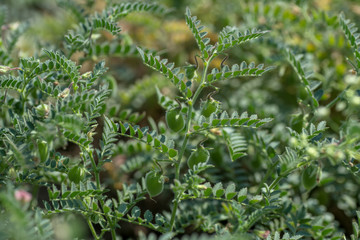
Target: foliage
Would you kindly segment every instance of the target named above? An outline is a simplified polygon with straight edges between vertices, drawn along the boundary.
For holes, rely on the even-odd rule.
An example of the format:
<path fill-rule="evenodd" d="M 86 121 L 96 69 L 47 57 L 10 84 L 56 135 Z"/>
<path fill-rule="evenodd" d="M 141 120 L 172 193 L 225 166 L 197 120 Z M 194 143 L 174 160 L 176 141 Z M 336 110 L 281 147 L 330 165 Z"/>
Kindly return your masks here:
<path fill-rule="evenodd" d="M 356 239 L 360 238 L 359 188 L 360 156 L 359 152 L 360 58 L 358 24 L 345 18 L 357 18 L 349 14 L 332 15 L 320 3 L 275 1 L 243 1 L 231 10 L 234 1 L 225 0 L 219 5 L 215 1 L 209 10 L 214 19 L 208 19 L 207 6 L 197 2 L 178 1 L 176 5 L 184 7 L 185 20 L 174 20 L 179 10 L 169 8 L 170 0 L 163 3 L 108 1 L 102 6 L 91 0 L 81 2 L 58 0 L 56 10 L 71 15 L 72 26 L 61 42 L 38 41 L 36 49 L 26 53 L 23 36 L 34 32 L 33 21 L 17 23 L 5 16 L 7 5 L 0 7 L 1 38 L 0 43 L 0 208 L 1 215 L 0 235 L 12 239 L 50 239 L 59 237 L 56 222 L 63 218 L 80 218 L 79 222 L 86 224 L 89 235 L 74 234 L 73 238 L 115 239 L 119 237 L 146 239 L 343 239 Z M 172 22 L 189 29 L 172 49 L 167 31 L 158 26 Z M 156 30 L 159 36 L 146 35 L 144 28 L 136 32 L 140 21 L 147 28 Z M 219 16 L 214 10 L 225 13 L 235 12 L 238 18 Z M 133 226 L 128 233 L 125 223 Z M 134 226 L 142 226 L 140 232 Z"/>

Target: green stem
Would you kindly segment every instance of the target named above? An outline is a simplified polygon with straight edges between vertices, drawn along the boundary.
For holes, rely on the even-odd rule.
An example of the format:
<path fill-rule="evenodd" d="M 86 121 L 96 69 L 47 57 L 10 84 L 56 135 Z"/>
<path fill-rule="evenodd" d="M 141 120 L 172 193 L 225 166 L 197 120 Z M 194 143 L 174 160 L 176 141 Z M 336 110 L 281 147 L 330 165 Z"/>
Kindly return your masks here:
<path fill-rule="evenodd" d="M 206 60 L 204 63 L 205 69 L 204 67 L 202 78 L 198 88 L 197 89 L 194 94 L 192 99 L 188 101 L 188 109 L 186 121 L 186 135 L 183 141 L 180 152 L 178 156 L 178 160 L 175 164 L 176 170 L 175 176 L 175 180 L 179 180 L 180 178 L 180 170 L 181 162 L 190 136 L 190 132 L 189 132 L 191 125 L 191 118 L 193 110 L 193 107 L 203 88 L 204 88 L 204 84 L 206 80 L 207 73 L 210 63 L 214 57 L 212 55 L 207 62 Z M 171 219 L 170 222 L 170 231 L 172 231 L 174 225 L 177 208 L 181 197 L 181 193 L 176 199 L 173 206 Z"/>
<path fill-rule="evenodd" d="M 116 233 L 115 229 L 114 224 L 111 224 L 111 232 L 112 240 L 116 240 Z"/>
<path fill-rule="evenodd" d="M 88 152 L 91 162 L 96 181 L 97 189 L 101 190 L 101 186 L 99 172 L 97 167 L 93 156 L 93 152 L 90 150 L 86 151 Z M 114 224 L 111 218 L 107 215 L 109 214 L 105 214 L 105 216 L 107 220 L 111 230 L 111 235 L 113 240 L 116 240 L 116 233 Z M 103 210 L 105 205 L 105 204 L 103 200 L 101 199 L 100 198 L 100 203 Z"/>
<path fill-rule="evenodd" d="M 110 228 L 112 240 L 116 240 L 116 234 L 114 221 L 112 220 L 111 216 L 108 216 L 110 215 L 104 213 Z M 105 204 L 103 200 L 101 199 L 100 198 L 100 203 L 103 210 L 105 205 Z"/>
<path fill-rule="evenodd" d="M 175 218 L 176 214 L 179 201 L 180 200 L 176 200 L 173 206 L 171 219 L 170 224 L 170 233 L 173 229 L 173 227 L 175 222 Z"/>
<path fill-rule="evenodd" d="M 327 103 L 326 108 L 331 108 L 339 99 L 343 97 L 343 96 L 346 92 L 351 86 L 352 85 L 348 85 L 337 97 L 328 104 Z"/>
<path fill-rule="evenodd" d="M 91 162 L 93 170 L 95 177 L 97 188 L 97 189 L 101 190 L 100 178 L 98 169 L 97 168 L 95 161 L 93 157 L 92 151 L 90 150 L 88 151 L 87 151 L 89 155 Z"/>
<path fill-rule="evenodd" d="M 24 113 L 25 111 L 27 98 L 29 93 L 28 94 L 25 90 L 27 86 L 31 79 L 28 79 L 26 75 L 26 73 L 24 73 L 24 83 L 22 88 L 20 92 L 22 104 L 22 109 Z"/>
<path fill-rule="evenodd" d="M 87 216 L 86 220 L 88 224 L 92 234 L 95 239 L 98 240 L 100 239 L 97 235 L 93 225 L 91 221 L 90 221 L 88 217 Z"/>
<path fill-rule="evenodd" d="M 100 181 L 99 172 L 96 165 L 93 155 L 91 150 L 87 150 L 87 152 L 90 158 L 92 166 L 96 181 L 97 189 L 101 190 L 101 186 Z M 90 220 L 87 217 L 88 224 L 92 233 L 95 238 L 96 239 L 100 239 L 96 234 L 95 229 L 94 229 L 92 224 Z M 103 201 L 101 199 L 101 205 L 103 205 Z"/>
<path fill-rule="evenodd" d="M 270 168 L 262 179 L 261 183 L 257 186 L 259 186 L 257 192 L 256 190 L 256 194 L 260 194 L 261 190 L 262 187 L 267 180 L 273 172 L 276 166 L 278 165 L 279 161 L 280 160 L 275 161 L 270 167 Z"/>
<path fill-rule="evenodd" d="M 273 181 L 269 187 L 270 190 L 274 188 L 275 188 L 275 187 L 279 181 L 285 177 L 286 177 L 285 173 L 284 175 L 280 175 Z"/>
<path fill-rule="evenodd" d="M 275 187 L 281 179 L 285 178 L 286 177 L 294 171 L 300 167 L 296 166 L 292 168 L 279 175 L 271 184 L 269 187 L 270 190 L 274 188 L 275 188 Z M 307 160 L 303 162 L 302 162 L 301 166 L 305 165 L 313 161 L 313 160 L 309 159 L 311 160 Z"/>

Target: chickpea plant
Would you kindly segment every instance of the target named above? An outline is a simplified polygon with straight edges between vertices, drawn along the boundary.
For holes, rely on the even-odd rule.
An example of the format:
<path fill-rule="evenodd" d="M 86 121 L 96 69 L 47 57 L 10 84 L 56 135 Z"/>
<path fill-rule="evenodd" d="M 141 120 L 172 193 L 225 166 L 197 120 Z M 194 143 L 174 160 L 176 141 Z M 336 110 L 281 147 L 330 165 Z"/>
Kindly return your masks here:
<path fill-rule="evenodd" d="M 85 14 L 80 5 L 70 1 L 58 0 L 59 4 L 74 11 L 79 24 L 66 35 L 63 45 L 43 49 L 36 57 L 13 59 L 15 42 L 28 25 L 22 25 L 10 35 L 4 34 L 0 47 L 0 117 L 0 216 L 0 235 L 14 239 L 54 239 L 54 233 L 51 219 L 59 215 L 73 214 L 82 217 L 94 239 L 118 239 L 122 222 L 138 225 L 157 233 L 161 239 L 171 239 L 201 231 L 204 236 L 191 235 L 200 239 L 294 239 L 309 238 L 337 240 L 345 238 L 324 218 L 314 218 L 307 209 L 314 203 L 291 205 L 299 199 L 290 197 L 287 188 L 278 186 L 290 176 L 298 176 L 302 198 L 321 183 L 324 161 L 328 159 L 332 167 L 341 164 L 357 178 L 360 168 L 351 161 L 345 161 L 345 153 L 353 158 L 358 157 L 358 141 L 359 125 L 355 122 L 346 122 L 343 128 L 348 134 L 341 133 L 341 139 L 323 136 L 327 130 L 326 121 L 317 121 L 316 114 L 321 108 L 329 108 L 346 96 L 349 86 L 331 102 L 322 107 L 320 99 L 324 91 L 316 91 L 322 84 L 309 78 L 300 57 L 287 48 L 284 54 L 299 79 L 299 84 L 304 90 L 304 97 L 298 100 L 303 112 L 295 117 L 301 131 L 288 127 L 289 142 L 279 155 L 275 149 L 278 144 L 267 130 L 260 128 L 271 124 L 273 118 L 260 118 L 255 114 L 223 110 L 227 105 L 213 98 L 222 91 L 221 82 L 240 77 L 259 77 L 273 69 L 254 62 L 226 65 L 228 51 L 250 41 L 265 37 L 269 30 L 252 29 L 244 31 L 236 27 L 225 27 L 219 32 L 217 42 L 212 42 L 197 17 L 187 8 L 185 14 L 185 21 L 195 40 L 199 54 L 194 57 L 194 65 L 178 66 L 156 52 L 123 40 L 117 21 L 134 12 L 147 12 L 158 15 L 168 14 L 169 10 L 158 3 L 136 2 L 115 4 L 106 7 L 102 13 Z M 165 126 L 149 120 L 150 127 L 139 123 L 143 115 L 120 110 L 119 106 L 107 106 L 115 92 L 114 81 L 108 76 L 105 61 L 97 59 L 103 56 L 131 55 L 141 59 L 144 65 L 159 73 L 174 85 L 178 94 L 171 99 L 156 88 L 159 104 L 165 111 Z M 140 159 L 129 160 L 124 168 L 141 168 L 140 174 L 117 190 L 111 189 L 100 173 L 118 154 L 121 148 L 139 146 Z M 257 186 L 248 187 L 233 179 L 241 178 L 244 171 L 239 172 L 237 162 L 252 152 L 262 158 L 266 171 L 254 177 Z M 350 22 L 340 15 L 339 22 L 354 52 L 356 63 L 350 61 L 356 75 L 360 72 L 359 34 Z M 60 149 L 70 142 L 77 147 L 78 153 L 75 157 L 62 154 Z M 39 189 L 46 189 L 49 197 L 42 201 L 43 208 L 35 203 Z M 88 61 L 95 61 L 93 70 L 83 73 L 79 64 Z M 223 170 L 233 174 L 228 181 L 221 181 L 227 177 L 218 178 L 215 172 Z M 359 222 L 353 222 L 353 240 L 360 237 Z M 148 209 L 141 203 L 149 200 L 159 204 L 157 209 Z M 101 34 L 103 29 L 111 34 L 114 39 L 108 40 L 93 35 Z M 71 60 L 77 52 L 83 53 L 77 63 Z M 229 154 L 227 164 L 220 163 L 223 154 Z M 20 190 L 21 186 L 29 186 L 33 194 Z M 156 239 L 154 235 L 140 236 L 143 239 Z M 213 63 L 220 58 L 222 64 L 218 67 Z M 94 134 L 98 134 L 99 144 L 95 144 Z M 0 13 L 0 26 L 6 24 Z M 162 199 L 167 199 L 165 207 L 160 204 Z M 90 6 L 94 1 L 86 1 Z M 360 222 L 360 212 L 356 213 Z"/>
<path fill-rule="evenodd" d="M 96 119 L 102 116 L 104 105 L 111 92 L 106 85 L 99 84 L 98 80 L 106 71 L 105 62 L 99 62 L 91 73 L 79 74 L 79 67 L 60 52 L 49 50 L 42 50 L 50 60 L 43 61 L 33 58 L 21 58 L 19 67 L 15 68 L 3 66 L 1 84 L 5 92 L 12 91 L 19 94 L 19 98 L 14 94 L 4 95 L 2 100 L 10 111 L 8 121 L 17 126 L 14 130 L 2 128 L 2 149 L 6 154 L 5 168 L 17 170 L 16 180 L 20 182 L 35 182 L 48 187 L 49 201 L 44 202 L 47 211 L 45 216 L 66 212 L 77 212 L 84 216 L 95 239 L 101 238 L 108 230 L 115 240 L 117 221 L 126 221 L 145 226 L 162 233 L 170 233 L 174 236 L 184 230 L 178 214 L 178 206 L 181 202 L 191 198 L 211 198 L 230 201 L 236 194 L 234 185 L 230 185 L 225 191 L 218 182 L 213 189 L 199 174 L 211 166 L 208 162 L 210 153 L 203 143 L 211 129 L 230 127 L 245 127 L 258 128 L 272 119 L 258 119 L 256 115 L 248 116 L 246 112 L 241 114 L 234 112 L 230 117 L 226 111 L 221 111 L 218 103 L 211 99 L 206 100 L 200 109 L 196 109 L 200 94 L 204 88 L 217 88 L 213 85 L 218 81 L 243 76 L 260 76 L 270 69 L 253 63 L 229 66 L 222 65 L 220 71 L 216 68 L 209 69 L 211 62 L 226 50 L 266 34 L 268 31 L 253 30 L 241 33 L 235 28 L 224 28 L 220 34 L 219 42 L 212 46 L 198 19 L 186 10 L 186 21 L 198 44 L 204 66 L 203 73 L 198 75 L 198 66 L 189 66 L 183 74 L 183 68 L 176 67 L 165 59 L 140 48 L 136 49 L 146 65 L 161 73 L 177 87 L 181 95 L 167 105 L 166 122 L 170 133 L 175 133 L 183 139 L 179 146 L 175 145 L 171 134 L 160 134 L 146 127 L 141 128 L 126 122 L 115 122 L 104 115 L 104 126 L 100 148 L 96 150 L 92 145 L 92 136 L 98 124 Z M 99 174 L 103 165 L 112 155 L 114 142 L 119 135 L 128 137 L 144 142 L 163 155 L 162 162 L 154 160 L 155 169 L 147 173 L 142 182 L 124 189 L 119 195 L 119 199 L 108 198 L 101 183 Z M 164 11 L 160 7 L 150 4 L 135 3 L 119 5 L 104 12 L 102 20 L 97 16 L 85 20 L 82 28 L 70 33 L 66 38 L 69 57 L 77 50 L 86 50 L 92 47 L 86 39 L 82 39 L 84 29 L 105 29 L 115 35 L 121 31 L 112 20 L 127 14 L 131 10 Z M 144 219 L 140 217 L 141 211 L 135 204 L 145 199 L 147 193 L 151 198 L 160 195 L 165 188 L 174 190 L 174 201 L 169 219 L 159 213 L 154 214 L 147 210 L 144 214 Z M 70 141 L 79 146 L 81 159 L 78 163 L 71 163 L 69 158 L 57 153 L 55 148 L 65 141 Z M 198 147 L 194 148 L 190 154 L 186 151 L 190 148 L 189 140 L 203 135 Z M 21 147 L 19 137 L 32 139 L 31 144 Z M 95 231 L 94 224 L 99 224 L 103 227 L 100 235 Z M 189 167 L 189 172 L 184 176 L 180 170 Z M 237 198 L 243 201 L 244 189 Z M 56 79 L 61 79 L 66 85 L 58 84 Z M 14 111 L 10 106 L 20 106 Z M 26 148 L 30 155 L 23 155 Z M 56 184 L 47 183 L 51 178 Z M 23 165 L 14 164 L 20 160 Z M 31 168 L 25 168 L 30 163 Z M 61 185 L 59 190 L 57 184 Z"/>
<path fill-rule="evenodd" d="M 212 99 L 207 99 L 200 109 L 195 108 L 201 92 L 205 88 L 217 88 L 214 84 L 218 81 L 244 76 L 260 76 L 272 68 L 264 68 L 263 64 L 256 65 L 252 63 L 248 64 L 244 62 L 240 65 L 229 66 L 221 64 L 221 69 L 216 68 L 210 69 L 211 61 L 227 50 L 262 36 L 268 32 L 255 29 L 242 33 L 236 28 L 225 28 L 221 31 L 218 43 L 211 44 L 209 38 L 205 38 L 207 32 L 203 31 L 204 27 L 200 23 L 196 16 L 192 16 L 188 8 L 185 15 L 187 24 L 193 34 L 201 54 L 200 58 L 204 66 L 202 74 L 198 73 L 198 62 L 195 57 L 196 65 L 185 68 L 185 72 L 166 59 L 162 59 L 157 55 L 145 53 L 140 47 L 138 50 L 145 64 L 151 68 L 161 73 L 177 87 L 181 95 L 177 97 L 178 106 L 173 107 L 173 103 L 168 104 L 166 115 L 166 122 L 169 129 L 184 136 L 181 143 L 176 149 L 173 141 L 164 135 L 158 136 L 145 137 L 143 130 L 136 126 L 134 127 L 120 123 L 122 135 L 133 137 L 137 135 L 141 139 L 146 138 L 149 144 L 152 144 L 165 154 L 168 162 L 175 167 L 175 178 L 172 186 L 175 198 L 168 227 L 171 231 L 178 231 L 177 218 L 178 205 L 183 201 L 192 198 L 210 198 L 230 200 L 236 196 L 233 184 L 229 186 L 225 192 L 221 183 L 217 183 L 213 189 L 209 183 L 204 184 L 205 179 L 198 174 L 212 166 L 208 163 L 210 152 L 201 144 L 213 129 L 231 127 L 243 127 L 258 128 L 272 119 L 258 119 L 256 115 L 249 116 L 246 112 L 239 115 L 236 111 L 230 116 L 226 111 L 222 111 L 216 102 Z M 200 136 L 204 137 L 190 155 L 186 156 L 186 150 L 190 148 L 189 140 Z M 180 175 L 186 159 L 189 170 L 185 176 Z M 162 185 L 158 183 L 158 189 L 162 189 Z M 166 99 L 160 95 L 160 101 Z M 246 149 L 235 149 L 242 151 Z M 164 102 L 159 103 L 164 106 Z M 151 195 L 151 190 L 147 189 Z"/>

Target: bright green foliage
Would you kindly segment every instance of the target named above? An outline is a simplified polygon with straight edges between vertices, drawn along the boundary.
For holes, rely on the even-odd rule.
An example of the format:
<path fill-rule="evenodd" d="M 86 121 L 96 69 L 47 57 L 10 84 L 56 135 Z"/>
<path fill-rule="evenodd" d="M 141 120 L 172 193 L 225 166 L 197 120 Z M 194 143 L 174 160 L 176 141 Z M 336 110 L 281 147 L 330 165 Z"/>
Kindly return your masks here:
<path fill-rule="evenodd" d="M 307 93 L 311 99 L 312 101 L 312 105 L 316 108 L 320 105 L 314 95 L 313 91 L 319 86 L 319 83 L 314 82 L 310 82 L 310 80 L 309 79 L 312 73 L 305 73 L 305 72 L 301 63 L 296 57 L 295 55 L 294 55 L 289 51 L 287 52 L 289 61 L 295 70 L 303 84 L 305 88 Z"/>
<path fill-rule="evenodd" d="M 332 4 L 340 7 L 341 1 L 249 1 L 187 1 L 188 7 L 181 1 L 142 2 L 57 0 L 58 7 L 46 1 L 27 3 L 35 9 L 41 9 L 60 26 L 67 25 L 58 19 L 66 17 L 69 24 L 56 41 L 47 43 L 44 34 L 57 34 L 54 29 L 44 29 L 33 45 L 27 45 L 35 31 L 33 21 L 15 22 L 12 10 L 22 12 L 24 6 L 5 0 L 9 6 L 0 6 L 0 233 L 7 239 L 113 238 L 166 239 L 241 239 L 248 240 L 313 239 L 334 240 L 360 237 L 359 222 L 360 123 L 358 111 L 360 104 L 360 59 L 356 9 L 354 0 L 347 15 L 354 23 L 341 14 L 337 17 Z M 86 234 L 75 232 L 73 236 L 59 236 L 59 229 L 81 229 L 65 221 L 75 218 L 85 226 Z M 185 16 L 178 16 L 180 8 L 185 9 Z M 352 51 L 356 61 L 347 60 Z M 62 219 L 66 222 L 64 228 L 57 222 Z M 146 229 L 146 235 L 136 229 Z M 166 7 L 172 4 L 175 10 Z"/>
<path fill-rule="evenodd" d="M 359 41 L 359 33 L 357 33 L 358 28 L 355 25 L 355 23 L 351 23 L 350 20 L 346 19 L 345 18 L 344 14 L 340 14 L 339 17 L 339 22 L 341 27 L 353 50 L 353 54 L 354 54 L 356 60 L 356 64 L 353 64 L 357 73 L 359 73 L 360 64 L 360 60 Z"/>
<path fill-rule="evenodd" d="M 180 68 L 174 68 L 174 63 L 168 63 L 168 59 L 160 59 L 160 56 L 157 56 L 150 53 L 151 54 L 146 54 L 142 49 L 138 48 L 138 50 L 145 64 L 152 68 L 153 69 L 158 71 L 164 75 L 166 77 L 176 86 L 177 86 L 184 96 L 189 98 L 192 96 L 192 92 L 187 84 L 184 80 L 184 74 L 180 72 Z"/>
<path fill-rule="evenodd" d="M 149 145 L 156 150 L 157 150 L 167 155 L 171 158 L 173 158 L 177 156 L 177 150 L 173 148 L 175 147 L 174 141 L 161 134 L 157 134 L 155 130 L 149 131 L 148 127 L 141 128 L 137 125 L 133 126 L 127 123 L 122 124 L 121 122 L 120 125 L 120 135 L 125 136 L 136 139 L 145 143 Z"/>
<path fill-rule="evenodd" d="M 73 8 L 79 8 L 74 6 L 74 4 L 62 1 L 59 2 L 63 2 L 63 6 L 72 10 L 78 18 L 80 22 L 76 29 L 69 32 L 69 34 L 65 36 L 66 41 L 66 45 L 72 55 L 76 50 L 90 51 L 90 53 L 93 43 L 92 36 L 93 32 L 99 29 L 103 29 L 106 30 L 115 36 L 119 34 L 121 30 L 116 21 L 124 17 L 133 12 L 148 12 L 156 14 L 165 14 L 169 12 L 169 10 L 162 6 L 155 3 L 143 3 L 141 2 L 125 3 L 116 4 L 105 9 L 103 11 L 101 14 L 96 13 L 93 15 L 85 18 L 76 10 Z M 119 48 L 134 48 L 134 46 L 125 46 L 121 47 L 121 44 Z M 105 53 L 109 53 L 107 49 Z M 114 51 L 119 53 L 119 50 Z M 129 50 L 123 50 L 126 52 Z M 99 56 L 100 54 L 96 55 Z"/>
<path fill-rule="evenodd" d="M 273 119 L 269 118 L 261 119 L 260 120 L 256 114 L 250 116 L 249 117 L 247 112 L 243 112 L 240 116 L 237 112 L 233 112 L 231 116 L 231 118 L 226 111 L 224 111 L 220 114 L 211 114 L 209 118 L 208 119 L 203 116 L 200 116 L 198 123 L 193 126 L 194 130 L 199 131 L 205 130 L 207 129 L 227 127 L 246 127 L 257 128 L 271 121 Z"/>
<path fill-rule="evenodd" d="M 257 65 L 259 66 L 255 66 L 255 63 L 251 62 L 253 63 L 247 64 L 245 61 L 240 64 L 240 66 L 237 64 L 232 65 L 231 68 L 229 66 L 225 65 L 220 71 L 216 68 L 213 69 L 211 73 L 207 75 L 207 81 L 210 83 L 220 80 L 228 79 L 245 76 L 260 76 L 264 73 L 274 68 L 268 67 L 264 69 L 264 65 L 262 64 Z"/>
<path fill-rule="evenodd" d="M 270 31 L 263 31 L 255 29 L 249 30 L 247 30 L 243 33 L 238 29 L 235 27 L 226 26 L 228 27 L 223 28 L 219 34 L 219 40 L 215 50 L 217 54 L 219 54 L 224 51 L 235 46 L 242 44 L 246 42 L 260 37 Z M 245 63 L 245 67 L 246 69 L 246 65 Z M 260 68 L 259 65 L 258 68 Z"/>
<path fill-rule="evenodd" d="M 224 130 L 224 137 L 226 140 L 232 161 L 234 161 L 241 157 L 246 155 L 247 147 L 247 143 L 244 137 L 240 134 L 235 132 L 231 133 L 226 133 Z"/>
<path fill-rule="evenodd" d="M 202 30 L 206 27 L 200 25 L 200 20 L 198 20 L 196 16 L 192 16 L 189 8 L 187 8 L 186 11 L 186 22 L 193 34 L 203 57 L 208 58 L 213 49 L 213 45 L 210 44 L 210 38 L 205 38 L 206 34 L 208 33 Z"/>

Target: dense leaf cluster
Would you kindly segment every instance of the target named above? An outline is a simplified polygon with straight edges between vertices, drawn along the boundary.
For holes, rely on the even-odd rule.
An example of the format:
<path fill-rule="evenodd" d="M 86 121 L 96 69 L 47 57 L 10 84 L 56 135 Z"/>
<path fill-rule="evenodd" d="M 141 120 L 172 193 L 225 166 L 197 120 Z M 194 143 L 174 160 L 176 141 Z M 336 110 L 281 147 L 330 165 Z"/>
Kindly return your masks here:
<path fill-rule="evenodd" d="M 159 49 L 155 44 L 146 44 L 147 37 L 140 35 L 140 41 L 131 36 L 132 23 L 144 18 L 150 28 L 159 21 L 153 15 L 160 16 L 163 25 L 173 21 L 168 15 L 176 11 L 157 3 L 108 1 L 99 13 L 95 1 L 87 0 L 83 4 L 67 0 L 57 0 L 57 6 L 73 16 L 72 24 L 61 43 L 38 42 L 40 50 L 26 56 L 21 51 L 21 36 L 32 30 L 29 22 L 15 24 L 5 16 L 6 6 L 0 6 L 0 118 L 0 236 L 11 239 L 51 239 L 59 237 L 56 221 L 79 217 L 77 226 L 86 225 L 85 231 L 95 239 L 136 236 L 140 239 L 329 239 L 360 238 L 359 183 L 360 160 L 359 147 L 360 126 L 358 108 L 360 104 L 360 41 L 356 26 L 342 14 L 337 17 L 318 9 L 309 12 L 310 3 L 288 3 L 278 0 L 272 4 L 261 1 L 239 3 L 243 25 L 206 27 L 186 7 L 184 25 L 191 42 L 197 49 L 192 63 L 179 62 L 189 53 L 184 50 L 179 56 Z M 323 25 L 332 29 L 322 34 L 338 33 L 338 43 L 347 40 L 351 48 L 338 44 L 334 56 L 354 54 L 355 61 L 345 58 L 349 65 L 331 59 L 323 60 L 335 40 L 323 46 L 323 35 L 315 33 Z M 126 233 L 124 223 L 143 227 L 144 232 Z M 215 9 L 227 12 L 226 6 L 234 6 L 231 0 L 224 0 L 224 4 Z M 136 83 L 124 82 L 146 74 L 150 74 Z M 300 38 L 300 43 L 295 39 L 283 37 L 288 34 Z M 304 28 L 309 30 L 311 40 L 307 40 Z M 191 7 L 203 15 L 194 2 Z M 68 238 L 88 237 L 86 234 Z M 132 63 L 135 71 L 127 70 Z M 165 34 L 159 43 L 165 44 Z M 214 18 L 224 19 L 215 13 Z"/>

